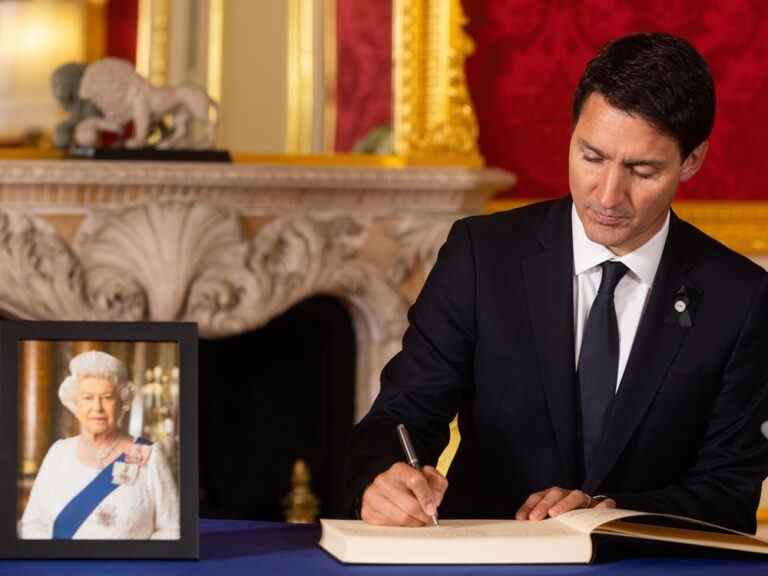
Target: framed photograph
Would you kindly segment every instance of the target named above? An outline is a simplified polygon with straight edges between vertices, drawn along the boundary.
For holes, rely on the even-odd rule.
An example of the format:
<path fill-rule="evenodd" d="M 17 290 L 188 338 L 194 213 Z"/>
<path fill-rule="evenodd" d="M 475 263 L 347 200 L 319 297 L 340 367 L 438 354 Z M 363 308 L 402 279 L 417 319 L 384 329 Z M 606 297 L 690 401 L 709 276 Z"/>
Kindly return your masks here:
<path fill-rule="evenodd" d="M 19 322 L 0 322 L 0 558 L 112 558 L 195 559 L 198 552 L 197 327 L 190 323 Z"/>

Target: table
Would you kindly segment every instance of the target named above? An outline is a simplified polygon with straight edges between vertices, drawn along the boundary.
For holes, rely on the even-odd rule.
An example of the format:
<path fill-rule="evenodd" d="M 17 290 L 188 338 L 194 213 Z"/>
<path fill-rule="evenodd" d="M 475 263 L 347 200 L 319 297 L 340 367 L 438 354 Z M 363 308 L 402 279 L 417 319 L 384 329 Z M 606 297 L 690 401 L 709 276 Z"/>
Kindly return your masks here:
<path fill-rule="evenodd" d="M 768 575 L 768 559 L 734 555 L 724 558 L 696 550 L 687 556 L 646 557 L 639 555 L 587 565 L 399 566 L 343 565 L 316 546 L 319 535 L 319 525 L 293 525 L 257 521 L 201 520 L 201 561 L 0 561 L 0 575 L 30 574 L 36 576 L 71 574 L 86 576 L 156 575 L 160 576 L 209 575 L 237 576 L 242 575 L 299 575 L 303 576 L 341 574 L 346 576 L 361 575 L 381 576 L 430 575 L 434 574 L 487 576 L 506 575 L 524 576 L 563 575 L 631 575 L 667 574 L 699 576 L 714 575 Z"/>

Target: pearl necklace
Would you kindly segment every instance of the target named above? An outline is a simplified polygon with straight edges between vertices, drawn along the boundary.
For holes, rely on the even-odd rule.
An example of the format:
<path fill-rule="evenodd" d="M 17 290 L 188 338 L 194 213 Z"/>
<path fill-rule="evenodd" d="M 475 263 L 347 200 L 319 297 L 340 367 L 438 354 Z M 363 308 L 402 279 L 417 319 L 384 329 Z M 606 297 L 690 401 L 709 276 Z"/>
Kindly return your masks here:
<path fill-rule="evenodd" d="M 102 449 L 98 449 L 92 446 L 86 441 L 82 439 L 84 445 L 91 453 L 97 461 L 99 468 L 102 469 L 105 467 L 104 461 L 112 452 L 117 445 L 120 439 L 120 435 L 118 434 L 112 444 L 107 447 Z"/>

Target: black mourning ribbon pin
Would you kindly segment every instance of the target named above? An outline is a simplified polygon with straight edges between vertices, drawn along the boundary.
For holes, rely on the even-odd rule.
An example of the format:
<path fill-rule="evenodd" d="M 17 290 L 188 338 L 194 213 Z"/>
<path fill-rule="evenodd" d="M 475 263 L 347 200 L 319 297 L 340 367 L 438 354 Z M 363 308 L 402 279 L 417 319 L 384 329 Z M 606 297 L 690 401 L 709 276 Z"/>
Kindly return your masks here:
<path fill-rule="evenodd" d="M 693 326 L 692 317 L 692 308 L 693 300 L 692 295 L 687 287 L 683 284 L 676 292 L 673 299 L 672 310 L 670 314 L 667 318 L 667 322 L 676 323 L 683 328 L 689 328 Z"/>

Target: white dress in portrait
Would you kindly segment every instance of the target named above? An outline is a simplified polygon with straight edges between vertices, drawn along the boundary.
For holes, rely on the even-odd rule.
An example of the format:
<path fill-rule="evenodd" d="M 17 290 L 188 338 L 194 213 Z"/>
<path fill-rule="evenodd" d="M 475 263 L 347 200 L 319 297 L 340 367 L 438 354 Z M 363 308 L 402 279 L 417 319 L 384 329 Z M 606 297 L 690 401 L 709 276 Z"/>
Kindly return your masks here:
<path fill-rule="evenodd" d="M 177 486 L 166 459 L 158 444 L 152 444 L 147 463 L 140 467 L 134 481 L 120 485 L 104 498 L 74 533 L 73 539 L 178 539 L 180 534 L 179 517 L 179 502 Z M 68 502 L 94 480 L 101 470 L 82 464 L 77 457 L 78 437 L 74 437 L 56 441 L 46 454 L 34 483 L 27 506 L 19 523 L 19 539 L 52 539 L 54 521 Z"/>

